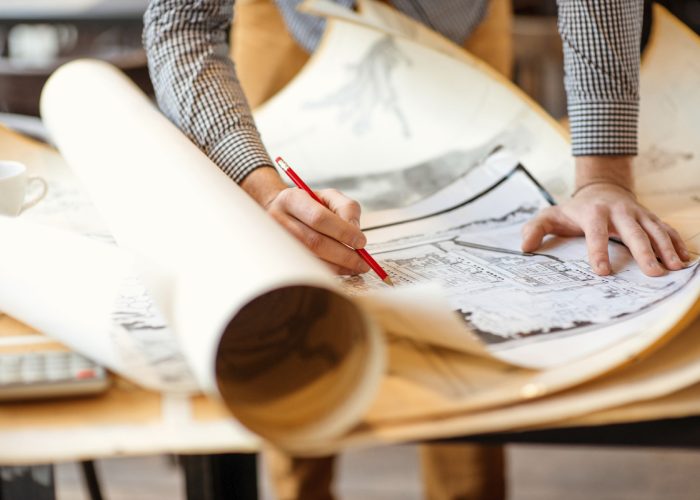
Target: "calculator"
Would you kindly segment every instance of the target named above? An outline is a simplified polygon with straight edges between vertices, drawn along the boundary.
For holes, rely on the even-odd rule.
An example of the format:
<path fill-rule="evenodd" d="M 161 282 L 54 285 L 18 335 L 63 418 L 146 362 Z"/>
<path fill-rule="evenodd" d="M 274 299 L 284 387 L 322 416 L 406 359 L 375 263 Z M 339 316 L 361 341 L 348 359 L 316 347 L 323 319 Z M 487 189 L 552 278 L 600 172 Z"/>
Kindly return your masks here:
<path fill-rule="evenodd" d="M 87 358 L 75 352 L 67 351 L 48 350 L 22 353 L 0 353 L 0 402 L 4 402 L 35 399 L 91 395 L 102 393 L 109 387 L 109 377 L 105 369 Z"/>

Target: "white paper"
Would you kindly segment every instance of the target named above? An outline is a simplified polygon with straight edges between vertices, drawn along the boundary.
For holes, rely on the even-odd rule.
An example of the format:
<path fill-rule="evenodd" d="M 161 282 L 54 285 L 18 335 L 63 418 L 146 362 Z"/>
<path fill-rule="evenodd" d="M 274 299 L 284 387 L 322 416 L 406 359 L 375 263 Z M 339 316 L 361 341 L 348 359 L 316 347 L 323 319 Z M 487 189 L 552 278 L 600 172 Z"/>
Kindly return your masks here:
<path fill-rule="evenodd" d="M 520 166 L 477 198 L 453 199 L 453 208 L 428 216 L 367 230 L 368 249 L 398 286 L 429 282 L 440 282 L 451 305 L 495 356 L 511 363 L 534 368 L 547 368 L 569 363 L 597 352 L 641 331 L 661 316 L 682 313 L 668 300 L 676 294 L 697 296 L 700 285 L 697 265 L 656 278 L 647 277 L 642 273 L 625 247 L 616 243 L 609 244 L 613 275 L 600 277 L 589 268 L 584 238 L 551 238 L 534 253 L 524 253 L 520 250 L 522 225 L 541 209 L 549 205 L 547 195 Z M 346 292 L 357 293 L 383 288 L 382 281 L 370 274 L 345 279 Z M 423 340 L 439 343 L 440 330 L 436 329 Z"/>
<path fill-rule="evenodd" d="M 549 190 L 559 197 L 569 191 L 573 173 L 567 140 L 555 124 L 511 84 L 482 69 L 483 65 L 473 60 L 471 65 L 409 39 L 343 20 L 333 20 L 329 24 L 319 50 L 290 84 L 255 112 L 255 118 L 266 146 L 273 155 L 282 155 L 313 187 L 327 185 L 346 190 L 369 210 L 388 207 L 376 204 L 398 200 L 398 204 L 415 203 L 418 199 L 402 200 L 402 196 L 411 195 L 411 172 L 443 171 L 444 178 L 439 181 L 435 191 L 454 182 L 497 147 L 506 151 L 530 168 Z M 362 176 L 375 176 L 371 187 Z M 427 196 L 413 188 L 416 195 Z"/>

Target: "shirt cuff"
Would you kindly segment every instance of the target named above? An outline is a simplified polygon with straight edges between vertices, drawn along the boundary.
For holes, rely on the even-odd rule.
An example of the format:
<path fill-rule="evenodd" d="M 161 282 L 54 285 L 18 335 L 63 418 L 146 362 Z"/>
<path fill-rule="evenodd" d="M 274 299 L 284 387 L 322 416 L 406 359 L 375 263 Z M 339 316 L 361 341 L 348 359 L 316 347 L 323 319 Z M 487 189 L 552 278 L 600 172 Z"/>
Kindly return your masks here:
<path fill-rule="evenodd" d="M 606 156 L 635 156 L 638 151 L 637 141 L 639 106 L 638 102 L 600 101 L 593 102 L 576 102 L 568 104 L 572 141 L 572 152 L 574 156 L 593 156 L 597 155 Z"/>
<path fill-rule="evenodd" d="M 226 136 L 209 151 L 208 155 L 215 164 L 234 181 L 239 184 L 255 169 L 263 167 L 274 167 L 272 162 L 261 141 L 257 131 L 251 130 L 240 130 Z"/>

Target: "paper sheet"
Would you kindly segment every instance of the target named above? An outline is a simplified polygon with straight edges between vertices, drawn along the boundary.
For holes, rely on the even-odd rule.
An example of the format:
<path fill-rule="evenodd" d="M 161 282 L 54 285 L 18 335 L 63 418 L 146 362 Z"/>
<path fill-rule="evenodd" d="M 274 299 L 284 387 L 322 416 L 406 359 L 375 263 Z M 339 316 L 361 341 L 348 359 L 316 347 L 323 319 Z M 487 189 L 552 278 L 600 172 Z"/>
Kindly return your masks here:
<path fill-rule="evenodd" d="M 165 323 L 134 321 L 129 311 L 149 314 L 152 309 L 138 283 L 130 279 L 114 316 L 127 329 L 157 329 L 166 323 L 176 334 L 186 358 L 201 388 L 209 394 L 221 395 L 239 419 L 264 434 L 278 432 L 298 436 L 311 431 L 316 437 L 340 432 L 358 419 L 372 398 L 384 365 L 382 347 L 376 327 L 360 309 L 339 294 L 332 276 L 316 258 L 273 221 L 259 206 L 158 112 L 149 100 L 122 74 L 107 64 L 94 61 L 77 61 L 61 68 L 53 75 L 42 93 L 42 116 L 53 139 L 91 197 L 120 247 L 133 253 L 137 272 L 162 312 Z M 336 385 L 333 397 L 318 397 L 312 407 L 293 405 L 312 391 L 316 383 Z M 290 412 L 292 407 L 297 414 L 284 424 L 275 419 Z M 270 386 L 272 380 L 286 380 L 284 385 Z M 329 328 L 337 332 L 333 338 L 324 334 Z"/>
<path fill-rule="evenodd" d="M 434 179 L 433 192 L 445 187 L 465 174 L 494 150 L 501 149 L 518 158 L 558 197 L 570 191 L 572 173 L 568 142 L 559 127 L 509 82 L 467 55 L 458 59 L 395 33 L 381 31 L 376 23 L 360 24 L 353 15 L 353 20 L 331 19 L 319 49 L 291 83 L 256 111 L 255 118 L 266 146 L 275 155 L 282 155 L 314 186 L 328 185 L 344 189 L 362 203 L 366 210 L 384 209 L 416 202 L 432 193 L 412 180 L 441 172 L 441 176 Z"/>
<path fill-rule="evenodd" d="M 15 300 L 0 302 L 7 309 L 40 331 L 51 332 L 53 337 L 100 362 L 112 370 L 137 383 L 154 390 L 184 392 L 197 391 L 197 385 L 182 354 L 177 339 L 167 326 L 147 291 L 136 276 L 133 257 L 114 248 L 113 239 L 83 188 L 56 151 L 49 147 L 24 138 L 5 129 L 0 129 L 0 149 L 4 157 L 25 163 L 31 175 L 44 177 L 49 187 L 46 197 L 16 220 L 5 222 L 4 250 L 15 256 L 0 266 L 2 291 Z M 111 303 L 97 310 L 88 306 L 100 293 L 105 294 L 100 300 Z M 86 239 L 46 230 L 42 225 L 82 234 Z M 28 287 L 41 293 L 13 293 Z M 52 237 L 57 237 L 56 251 L 46 252 L 47 247 L 53 249 Z M 62 307 L 58 309 L 53 293 L 62 301 Z M 85 308 L 92 309 L 92 316 L 86 312 Z M 109 277 L 111 272 L 120 274 Z"/>
<path fill-rule="evenodd" d="M 677 294 L 697 297 L 700 291 L 697 265 L 657 278 L 649 278 L 642 273 L 625 247 L 614 243 L 609 246 L 613 270 L 612 276 L 600 277 L 589 268 L 584 238 L 551 238 L 543 247 L 532 253 L 523 253 L 520 249 L 522 225 L 541 209 L 550 205 L 547 196 L 522 167 L 519 167 L 477 196 L 452 198 L 452 208 L 427 215 L 366 230 L 370 251 L 391 276 L 397 287 L 433 281 L 442 284 L 450 304 L 496 357 L 518 365 L 541 369 L 566 364 L 601 350 L 637 333 L 664 316 L 684 314 L 671 299 Z M 368 274 L 344 279 L 347 293 L 362 293 L 383 288 L 380 279 Z M 440 342 L 440 329 L 424 333 L 426 342 Z"/>
<path fill-rule="evenodd" d="M 635 164 L 638 191 L 643 202 L 679 231 L 693 252 L 700 255 L 700 144 L 697 137 L 700 126 L 700 98 L 697 89 L 700 84 L 700 38 L 660 6 L 655 5 L 652 36 L 642 59 L 641 83 L 640 136 L 640 155 Z"/>

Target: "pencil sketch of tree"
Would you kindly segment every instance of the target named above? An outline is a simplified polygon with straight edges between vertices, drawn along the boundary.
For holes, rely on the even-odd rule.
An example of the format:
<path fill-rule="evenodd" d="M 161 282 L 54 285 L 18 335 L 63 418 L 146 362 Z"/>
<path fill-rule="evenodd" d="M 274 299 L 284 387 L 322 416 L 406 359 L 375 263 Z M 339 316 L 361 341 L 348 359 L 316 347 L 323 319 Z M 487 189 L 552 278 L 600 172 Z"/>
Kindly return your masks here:
<path fill-rule="evenodd" d="M 394 116 L 404 137 L 409 138 L 411 134 L 409 125 L 401 109 L 396 89 L 392 79 L 394 71 L 401 65 L 411 65 L 411 60 L 400 51 L 394 39 L 390 36 L 384 36 L 371 45 L 369 49 L 362 55 L 358 62 L 347 67 L 351 78 L 338 89 L 317 101 L 306 103 L 305 108 L 335 107 L 339 109 L 338 120 L 350 122 L 352 133 L 359 135 L 367 134 L 372 128 L 372 121 L 377 113 L 385 112 Z"/>
<path fill-rule="evenodd" d="M 639 176 L 651 173 L 655 173 L 668 170 L 678 166 L 679 163 L 684 162 L 691 161 L 694 156 L 691 152 L 676 151 L 672 151 L 653 145 L 644 151 L 635 161 L 635 173 Z"/>

